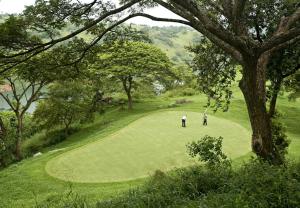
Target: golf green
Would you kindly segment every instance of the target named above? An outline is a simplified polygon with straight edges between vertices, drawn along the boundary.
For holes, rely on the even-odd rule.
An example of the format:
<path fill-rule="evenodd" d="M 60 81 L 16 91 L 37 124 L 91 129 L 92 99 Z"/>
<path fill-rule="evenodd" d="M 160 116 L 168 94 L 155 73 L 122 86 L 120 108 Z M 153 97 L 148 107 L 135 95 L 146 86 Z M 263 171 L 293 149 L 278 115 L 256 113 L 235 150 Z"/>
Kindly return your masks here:
<path fill-rule="evenodd" d="M 200 139 L 203 135 L 218 136 L 224 137 L 223 146 L 224 152 L 232 158 L 235 158 L 243 155 L 250 151 L 250 132 L 238 124 L 231 121 L 208 115 L 208 126 L 202 126 L 202 114 L 193 112 L 167 111 L 152 114 L 144 117 L 134 122 L 115 133 L 105 138 L 70 151 L 62 154 L 49 161 L 46 166 L 46 171 L 52 176 L 67 181 L 90 183 L 114 182 L 131 180 L 148 176 L 157 170 L 167 171 L 177 167 L 183 167 L 195 163 L 195 160 L 190 158 L 186 152 L 186 143 Z M 187 128 L 181 128 L 181 118 L 183 114 L 187 114 Z"/>

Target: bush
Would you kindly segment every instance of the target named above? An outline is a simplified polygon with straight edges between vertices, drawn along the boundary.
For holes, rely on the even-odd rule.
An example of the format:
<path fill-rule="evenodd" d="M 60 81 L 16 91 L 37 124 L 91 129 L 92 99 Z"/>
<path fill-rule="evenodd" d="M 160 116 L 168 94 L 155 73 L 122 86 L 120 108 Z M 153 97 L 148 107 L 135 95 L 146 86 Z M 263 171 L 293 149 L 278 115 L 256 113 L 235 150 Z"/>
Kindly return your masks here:
<path fill-rule="evenodd" d="M 71 190 L 69 192 L 58 196 L 51 196 L 46 200 L 42 202 L 36 204 L 35 208 L 63 208 L 61 207 L 70 208 L 86 208 L 91 207 L 85 198 L 75 193 Z"/>
<path fill-rule="evenodd" d="M 300 164 L 288 163 L 284 166 L 274 166 L 256 159 L 252 159 L 251 161 L 243 165 L 240 169 L 234 170 L 230 168 L 224 168 L 225 163 L 220 163 L 209 168 L 205 166 L 195 166 L 177 170 L 167 174 L 161 171 L 156 171 L 154 175 L 142 186 L 131 190 L 119 197 L 108 200 L 100 201 L 94 205 L 89 204 L 85 199 L 74 193 L 49 198 L 35 207 L 40 208 L 76 207 L 119 208 L 152 208 L 163 207 L 216 208 L 222 207 L 227 208 L 253 207 L 258 208 L 275 208 L 300 207 Z"/>
<path fill-rule="evenodd" d="M 181 93 L 181 96 L 192 96 L 198 93 L 197 92 L 195 89 L 191 88 L 184 88 Z"/>
<path fill-rule="evenodd" d="M 176 100 L 175 103 L 178 104 L 183 104 L 192 103 L 192 101 L 184 99 L 178 99 L 180 100 Z"/>
<path fill-rule="evenodd" d="M 169 103 L 167 107 L 170 108 L 174 108 L 179 106 L 175 103 L 170 103 L 170 105 Z"/>
<path fill-rule="evenodd" d="M 249 162 L 245 164 L 239 169 L 233 170 L 230 162 L 222 151 L 222 137 L 217 138 L 206 136 L 199 141 L 188 144 L 188 149 L 192 157 L 198 156 L 200 160 L 207 163 L 207 166 L 196 166 L 178 170 L 168 174 L 158 171 L 154 175 L 143 187 L 132 190 L 120 197 L 112 200 L 97 203 L 97 208 L 116 207 L 130 208 L 157 207 L 192 207 L 196 208 L 200 207 L 211 208 L 226 207 L 230 208 L 249 207 L 265 208 L 272 207 L 300 207 L 300 164 L 287 163 L 283 166 L 275 166 L 257 159 L 253 159 Z"/>
<path fill-rule="evenodd" d="M 39 133 L 35 135 L 29 139 L 25 140 L 22 145 L 22 153 L 23 157 L 29 157 L 40 151 L 45 148 L 59 143 L 65 140 L 67 138 L 63 129 L 54 129 L 56 130 L 48 131 L 44 131 Z M 73 134 L 78 131 L 78 128 L 74 128 L 69 129 L 69 135 Z"/>
<path fill-rule="evenodd" d="M 206 163 L 210 166 L 219 164 L 224 163 L 228 163 L 229 165 L 229 162 L 226 155 L 222 152 L 222 142 L 223 138 L 221 137 L 217 138 L 206 135 L 200 140 L 196 142 L 193 142 L 187 145 L 188 152 L 191 157 L 199 157 L 199 160 Z"/>
<path fill-rule="evenodd" d="M 210 168 L 198 166 L 178 170 L 170 174 L 166 174 L 159 171 L 142 187 L 131 190 L 127 193 L 120 197 L 110 200 L 99 202 L 96 207 L 101 208 L 108 208 L 121 207 L 125 208 L 162 207 L 205 207 L 209 208 L 213 207 L 217 208 L 222 207 L 234 208 L 247 207 L 269 208 L 274 207 L 300 207 L 300 164 L 289 164 L 285 166 L 273 166 L 268 163 L 261 162 L 257 160 L 253 160 L 248 163 L 243 165 L 241 169 L 235 170 L 228 168 L 224 168 L 223 162 Z"/>
<path fill-rule="evenodd" d="M 239 170 L 235 174 L 227 184 L 217 192 L 211 192 L 198 203 L 197 207 L 239 207 L 255 207 L 259 208 L 278 207 L 300 207 L 300 184 L 299 175 L 300 173 L 299 164 L 290 164 L 286 167 L 282 166 L 273 166 L 267 163 L 255 160 L 253 161 L 245 165 Z"/>
<path fill-rule="evenodd" d="M 171 90 L 167 91 L 164 95 L 168 97 L 172 97 L 185 96 L 192 96 L 198 94 L 198 91 L 194 90 L 196 89 L 190 88 L 178 88 Z"/>
<path fill-rule="evenodd" d="M 15 154 L 16 140 L 17 137 L 15 125 L 12 125 L 11 120 L 14 119 L 15 121 L 15 114 L 11 111 L 1 111 L 0 115 L 3 121 L 3 124 L 6 130 L 6 133 L 3 138 L 0 138 L 0 168 L 6 167 L 7 166 L 15 162 L 16 162 Z M 38 128 L 32 120 L 32 119 L 31 115 L 27 114 L 24 115 L 23 126 L 23 138 L 25 141 L 39 130 Z"/>
<path fill-rule="evenodd" d="M 287 137 L 286 132 L 286 127 L 277 119 L 273 119 L 272 122 L 272 136 L 273 142 L 276 148 L 279 152 L 284 162 L 285 156 L 287 153 L 287 149 L 290 143 L 290 141 Z"/>
<path fill-rule="evenodd" d="M 132 189 L 121 197 L 115 199 L 98 202 L 96 208 L 117 208 L 121 207 L 126 208 L 136 208 L 149 207 L 153 208 L 162 207 L 174 207 L 183 206 L 190 201 L 194 200 L 210 191 L 219 189 L 224 183 L 229 175 L 216 169 L 209 170 L 203 167 L 197 166 L 184 169 L 179 169 L 171 174 L 166 174 L 160 171 L 157 171 L 144 186 L 140 188 Z M 213 171 L 216 174 L 212 174 Z M 219 174 L 223 173 L 223 175 Z"/>

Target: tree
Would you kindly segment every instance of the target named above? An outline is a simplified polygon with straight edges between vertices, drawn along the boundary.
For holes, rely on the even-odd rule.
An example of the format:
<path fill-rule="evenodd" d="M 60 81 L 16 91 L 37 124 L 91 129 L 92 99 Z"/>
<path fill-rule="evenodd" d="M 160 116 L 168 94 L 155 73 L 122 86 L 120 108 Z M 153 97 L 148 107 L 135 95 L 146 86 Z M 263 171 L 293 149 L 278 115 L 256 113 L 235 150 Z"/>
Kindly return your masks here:
<path fill-rule="evenodd" d="M 194 57 L 191 63 L 191 66 L 197 78 L 198 83 L 198 87 L 200 91 L 207 95 L 208 99 L 207 107 L 212 105 L 212 100 L 214 100 L 213 106 L 215 111 L 221 108 L 225 111 L 227 111 L 229 107 L 230 101 L 232 97 L 232 89 L 231 91 L 232 83 L 235 81 L 237 64 L 234 60 L 221 49 L 215 45 L 210 41 L 206 38 L 203 38 L 193 46 L 188 47 L 188 50 L 194 53 Z"/>
<path fill-rule="evenodd" d="M 110 45 L 109 45 L 105 52 L 100 55 L 99 61 L 96 65 L 97 71 L 108 79 L 111 84 L 116 81 L 121 83 L 122 87 L 126 94 L 128 99 L 128 109 L 132 109 L 132 91 L 138 87 L 138 83 L 151 84 L 160 77 L 164 75 L 171 75 L 170 69 L 171 65 L 167 56 L 159 49 L 146 43 L 138 42 L 125 41 L 125 42 L 116 41 Z"/>
<path fill-rule="evenodd" d="M 9 70 L 12 64 L 23 62 L 32 56 L 71 38 L 98 25 L 101 29 L 98 36 L 91 42 L 88 48 L 93 46 L 99 42 L 105 33 L 129 19 L 134 17 L 141 16 L 157 21 L 164 21 L 175 22 L 187 25 L 200 32 L 216 45 L 226 52 L 242 66 L 242 78 L 239 85 L 243 93 L 247 105 L 248 113 L 252 129 L 252 149 L 259 156 L 274 163 L 280 163 L 279 155 L 272 142 L 271 120 L 266 107 L 266 80 L 267 64 L 273 52 L 295 42 L 300 39 L 300 29 L 299 25 L 300 13 L 300 6 L 297 0 L 279 0 L 275 2 L 271 0 L 173 0 L 166 1 L 160 0 L 145 1 L 141 0 L 121 0 L 122 6 L 116 8 L 111 2 L 105 3 L 99 0 L 95 0 L 84 4 L 79 1 L 75 2 L 69 1 L 46 1 L 38 0 L 35 6 L 28 7 L 24 13 L 35 30 L 40 29 L 50 36 L 51 40 L 35 45 L 29 49 L 24 49 L 15 53 L 4 53 L 2 60 L 12 60 L 12 62 L 6 63 L 3 71 Z M 143 13 L 143 8 L 158 4 L 182 17 L 185 20 L 155 17 Z M 51 34 L 65 26 L 68 21 L 78 25 L 83 25 L 79 29 L 64 36 L 55 38 Z M 14 57 L 20 57 L 16 62 Z"/>
<path fill-rule="evenodd" d="M 299 80 L 297 80 L 297 72 L 300 68 L 300 42 L 296 43 L 297 44 L 290 45 L 286 48 L 279 50 L 273 54 L 267 66 L 268 70 L 267 71 L 267 78 L 271 81 L 271 85 L 269 88 L 269 98 L 270 102 L 269 113 L 270 117 L 274 117 L 278 95 L 282 87 L 285 87 L 289 91 L 293 91 L 297 92 L 297 85 L 299 87 Z"/>
<path fill-rule="evenodd" d="M 11 90 L 11 92 L 5 91 L 0 91 L 0 96 L 9 106 L 15 114 L 16 120 L 16 128 L 17 134 L 15 155 L 18 160 L 21 160 L 21 145 L 23 138 L 23 120 L 26 113 L 32 104 L 42 97 L 42 89 L 55 80 L 63 80 L 67 78 L 75 77 L 79 74 L 80 69 L 84 68 L 80 64 L 72 66 L 64 63 L 72 59 L 74 55 L 72 52 L 74 45 L 77 46 L 78 42 L 74 41 L 67 45 L 58 47 L 46 53 L 34 57 L 26 62 L 19 65 L 10 71 L 3 74 L 3 79 Z"/>
<path fill-rule="evenodd" d="M 34 112 L 34 120 L 41 124 L 41 126 L 47 129 L 51 129 L 55 126 L 64 126 L 65 138 L 69 135 L 70 131 L 70 127 L 75 123 L 84 120 L 88 114 L 92 103 L 93 95 L 91 90 L 89 86 L 84 84 L 78 80 L 69 80 L 65 81 L 60 81 L 49 86 L 47 97 L 40 102 Z"/>
<path fill-rule="evenodd" d="M 37 101 L 40 97 L 41 91 L 46 85 L 48 83 L 47 80 L 42 79 L 38 79 L 23 80 L 21 75 L 17 74 L 13 75 L 11 73 L 7 76 L 5 76 L 5 79 L 11 88 L 12 92 L 0 92 L 0 96 L 4 99 L 14 113 L 17 120 L 16 125 L 17 134 L 15 154 L 17 159 L 20 160 L 21 158 L 21 145 L 23 137 L 23 121 L 25 114 L 33 102 Z"/>

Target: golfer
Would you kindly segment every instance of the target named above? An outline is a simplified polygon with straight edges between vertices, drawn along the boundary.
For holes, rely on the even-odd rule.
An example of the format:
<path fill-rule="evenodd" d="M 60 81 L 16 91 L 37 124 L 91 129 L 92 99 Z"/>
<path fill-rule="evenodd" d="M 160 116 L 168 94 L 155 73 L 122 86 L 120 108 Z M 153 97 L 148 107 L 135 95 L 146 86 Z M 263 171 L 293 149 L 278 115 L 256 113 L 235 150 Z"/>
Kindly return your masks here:
<path fill-rule="evenodd" d="M 203 125 L 206 126 L 207 126 L 207 115 L 208 114 L 204 113 L 203 118 Z"/>
<path fill-rule="evenodd" d="M 186 127 L 186 123 L 187 117 L 185 114 L 182 118 L 182 127 Z"/>

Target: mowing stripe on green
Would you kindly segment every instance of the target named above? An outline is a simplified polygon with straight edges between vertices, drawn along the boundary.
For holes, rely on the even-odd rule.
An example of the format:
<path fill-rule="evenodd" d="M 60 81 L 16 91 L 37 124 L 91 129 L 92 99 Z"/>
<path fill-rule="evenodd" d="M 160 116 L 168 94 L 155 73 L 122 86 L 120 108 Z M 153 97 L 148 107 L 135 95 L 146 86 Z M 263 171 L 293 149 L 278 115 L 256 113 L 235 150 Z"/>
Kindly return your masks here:
<path fill-rule="evenodd" d="M 231 121 L 208 115 L 208 126 L 202 126 L 202 114 L 193 112 L 166 111 L 152 114 L 142 118 L 134 122 L 112 135 L 100 140 L 62 154 L 48 162 L 46 166 L 46 171 L 52 176 L 67 181 L 91 183 L 97 183 L 125 181 L 149 176 L 156 170 L 167 171 L 177 167 L 184 167 L 196 162 L 186 154 L 186 144 L 192 141 L 197 140 L 206 135 L 224 137 L 223 146 L 224 152 L 233 159 L 243 155 L 250 151 L 250 132 L 238 124 Z M 181 118 L 183 114 L 187 114 L 187 128 L 181 128 Z"/>

